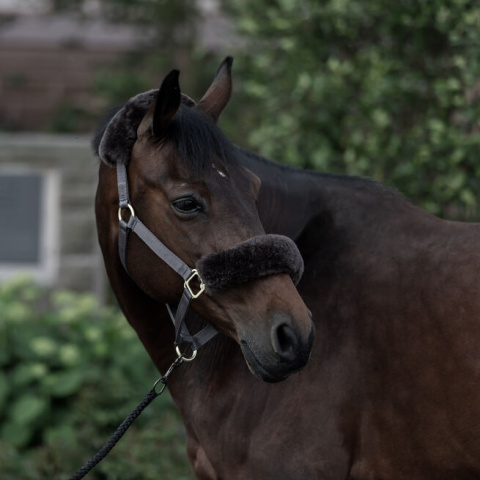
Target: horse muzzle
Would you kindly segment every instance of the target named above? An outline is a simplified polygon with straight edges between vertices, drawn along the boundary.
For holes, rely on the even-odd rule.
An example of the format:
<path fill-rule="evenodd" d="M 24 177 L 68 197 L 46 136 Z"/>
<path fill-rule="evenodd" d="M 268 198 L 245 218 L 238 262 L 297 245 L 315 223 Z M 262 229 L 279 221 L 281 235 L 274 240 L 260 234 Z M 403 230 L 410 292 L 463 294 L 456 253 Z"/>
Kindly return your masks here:
<path fill-rule="evenodd" d="M 300 370 L 306 365 L 309 359 L 314 337 L 314 329 L 310 315 L 306 318 L 298 317 L 299 311 L 308 312 L 296 291 L 291 301 L 297 305 L 301 302 L 302 307 L 297 309 L 295 315 L 293 306 L 287 301 L 283 303 L 284 308 L 274 307 L 267 301 L 268 308 L 264 311 L 269 321 L 250 322 L 250 326 L 243 325 L 237 332 L 240 345 L 248 367 L 254 375 L 267 382 L 280 382 L 291 374 Z M 302 257 L 295 244 L 291 239 L 280 235 L 260 235 L 247 240 L 225 250 L 201 258 L 196 267 L 205 285 L 206 292 L 210 295 L 236 287 L 263 277 L 284 273 L 289 275 L 296 286 L 302 275 L 304 266 Z M 253 316 L 260 315 L 252 299 Z M 287 295 L 292 293 L 291 284 L 284 293 Z M 244 311 L 247 317 L 250 305 Z"/>
<path fill-rule="evenodd" d="M 284 380 L 292 374 L 302 370 L 307 364 L 310 358 L 310 354 L 314 338 L 314 330 L 313 322 L 307 339 L 303 340 L 297 329 L 293 326 L 286 323 L 282 323 L 279 325 L 275 325 L 271 331 L 271 344 L 274 350 L 267 348 L 265 349 L 258 345 L 258 341 L 249 341 L 245 339 L 241 339 L 241 348 L 249 370 L 256 376 L 262 380 L 269 383 L 276 383 Z"/>

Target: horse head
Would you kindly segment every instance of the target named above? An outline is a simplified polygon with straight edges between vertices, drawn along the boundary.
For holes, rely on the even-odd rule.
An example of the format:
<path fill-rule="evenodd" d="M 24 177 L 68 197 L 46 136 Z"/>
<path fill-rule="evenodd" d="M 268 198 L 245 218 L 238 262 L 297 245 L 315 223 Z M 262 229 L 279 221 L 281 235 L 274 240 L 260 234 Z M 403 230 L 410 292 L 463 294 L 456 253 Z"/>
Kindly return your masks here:
<path fill-rule="evenodd" d="M 181 93 L 176 69 L 167 75 L 158 91 L 150 91 L 133 98 L 110 120 L 99 139 L 98 153 L 105 167 L 120 162 L 126 166 L 130 199 L 136 215 L 165 246 L 191 268 L 197 267 L 206 284 L 206 292 L 191 302 L 191 308 L 240 345 L 249 369 L 264 381 L 280 381 L 307 364 L 313 341 L 313 324 L 308 310 L 295 287 L 302 268 L 300 255 L 291 241 L 282 236 L 266 235 L 257 211 L 256 202 L 262 184 L 259 179 L 238 162 L 239 150 L 228 141 L 216 124 L 231 95 L 231 60 L 229 56 L 222 64 L 212 84 L 197 104 Z M 126 267 L 131 280 L 148 296 L 158 302 L 170 304 L 178 303 L 184 286 L 182 278 L 138 238 L 131 234 L 126 255 Z M 115 213 L 108 213 L 108 220 L 102 212 L 118 209 L 119 197 L 114 186 L 115 169 L 109 167 L 110 182 L 100 180 L 97 196 L 97 223 L 106 222 L 108 226 L 99 227 L 99 239 L 106 262 L 120 262 L 115 246 L 118 240 L 119 228 Z"/>

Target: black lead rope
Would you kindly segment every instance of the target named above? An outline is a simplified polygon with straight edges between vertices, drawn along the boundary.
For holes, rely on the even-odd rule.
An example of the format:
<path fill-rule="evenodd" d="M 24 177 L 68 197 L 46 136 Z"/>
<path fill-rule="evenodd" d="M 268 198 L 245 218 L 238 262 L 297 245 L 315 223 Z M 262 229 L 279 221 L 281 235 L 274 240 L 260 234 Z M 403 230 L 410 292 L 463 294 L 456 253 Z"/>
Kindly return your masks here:
<path fill-rule="evenodd" d="M 102 460 L 103 460 L 122 437 L 134 421 L 152 401 L 163 393 L 166 387 L 169 375 L 184 362 L 191 362 L 195 357 L 198 349 L 216 335 L 218 332 L 213 325 L 209 324 L 192 336 L 186 327 L 185 320 L 191 301 L 201 295 L 205 291 L 205 286 L 196 269 L 192 269 L 164 245 L 136 216 L 133 208 L 129 201 L 128 184 L 126 166 L 122 164 L 117 164 L 117 178 L 119 197 L 119 254 L 121 262 L 127 272 L 126 254 L 129 232 L 133 231 L 142 239 L 149 248 L 184 279 L 184 291 L 177 307 L 173 309 L 167 304 L 167 308 L 175 327 L 175 346 L 178 357 L 172 364 L 164 376 L 157 380 L 152 388 L 146 395 L 142 401 L 128 416 L 117 429 L 105 445 L 82 467 L 72 476 L 69 480 L 80 480 Z M 180 350 L 180 344 L 188 344 L 193 352 L 190 357 L 186 357 Z M 128 209 L 131 215 L 128 222 L 123 221 L 121 213 L 123 209 Z M 193 292 L 191 284 L 194 279 L 200 284 L 198 292 Z M 160 391 L 155 390 L 158 384 L 162 384 Z"/>
<path fill-rule="evenodd" d="M 150 391 L 145 396 L 138 406 L 129 414 L 102 448 L 71 477 L 69 480 L 79 480 L 85 477 L 99 462 L 103 460 L 122 437 L 135 420 L 152 401 L 163 393 L 167 385 L 168 378 L 175 369 L 182 364 L 184 360 L 184 356 L 179 356 L 172 364 L 164 376 L 163 376 L 157 380 Z M 162 384 L 161 390 L 157 392 L 156 388 L 158 384 Z"/>

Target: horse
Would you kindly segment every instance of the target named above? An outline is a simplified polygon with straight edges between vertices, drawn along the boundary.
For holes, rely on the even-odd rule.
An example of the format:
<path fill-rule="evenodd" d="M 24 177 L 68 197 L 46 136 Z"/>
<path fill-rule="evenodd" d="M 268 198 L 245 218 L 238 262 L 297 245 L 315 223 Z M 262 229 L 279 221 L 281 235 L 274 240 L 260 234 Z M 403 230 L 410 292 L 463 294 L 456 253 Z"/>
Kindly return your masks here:
<path fill-rule="evenodd" d="M 232 58 L 226 57 L 205 95 L 197 103 L 179 90 L 178 71 L 171 71 L 160 88 L 133 97 L 105 123 L 92 144 L 101 160 L 95 206 L 99 240 L 109 280 L 120 307 L 158 369 L 164 373 L 177 355 L 190 361 L 195 355 L 173 348 L 178 335 L 171 320 L 168 305 L 179 305 L 184 291 L 193 290 L 185 322 L 192 333 L 212 325 L 219 333 L 201 345 L 193 343 L 196 359 L 181 366 L 169 379 L 170 392 L 184 422 L 187 439 L 187 455 L 198 480 L 345 480 L 480 479 L 480 225 L 441 220 L 409 202 L 401 194 L 370 179 L 328 174 L 284 166 L 228 142 L 217 123 L 232 94 Z M 138 235 L 130 234 L 127 246 L 119 250 L 120 224 L 126 224 L 128 216 L 137 216 L 160 241 L 190 269 L 200 266 L 186 281 Z M 118 165 L 124 165 L 130 196 L 119 212 Z M 262 264 L 277 253 L 281 260 L 270 270 Z M 289 259 L 298 248 L 304 265 Z M 279 253 L 272 245 L 278 240 L 285 248 Z M 211 276 L 206 289 L 201 275 Z M 262 248 L 252 247 L 253 238 Z"/>

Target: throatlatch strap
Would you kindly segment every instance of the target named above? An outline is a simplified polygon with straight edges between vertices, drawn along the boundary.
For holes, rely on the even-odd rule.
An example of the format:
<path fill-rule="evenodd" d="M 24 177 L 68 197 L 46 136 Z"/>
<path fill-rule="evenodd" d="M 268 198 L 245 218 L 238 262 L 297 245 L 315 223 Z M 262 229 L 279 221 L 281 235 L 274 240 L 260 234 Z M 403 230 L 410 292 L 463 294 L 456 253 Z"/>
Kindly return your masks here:
<path fill-rule="evenodd" d="M 175 341 L 175 345 L 180 345 L 184 343 L 190 344 L 193 350 L 197 350 L 215 336 L 218 332 L 214 326 L 210 323 L 203 327 L 200 331 L 193 335 L 189 331 L 185 322 L 186 316 L 188 312 L 188 308 L 192 298 L 188 290 L 186 288 L 177 307 L 173 307 L 167 304 L 167 310 L 175 326 L 176 334 Z"/>

